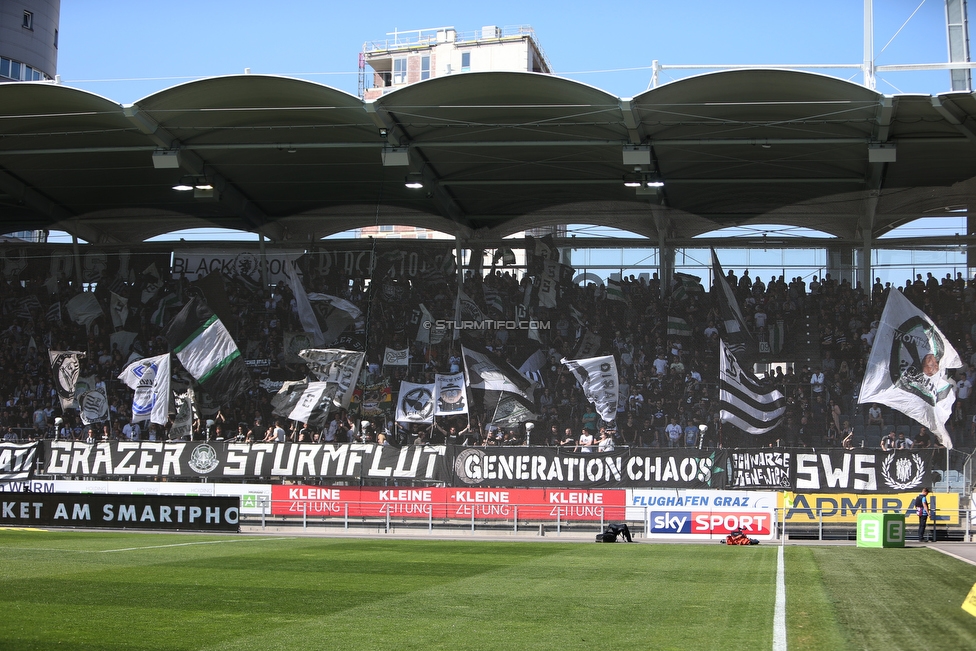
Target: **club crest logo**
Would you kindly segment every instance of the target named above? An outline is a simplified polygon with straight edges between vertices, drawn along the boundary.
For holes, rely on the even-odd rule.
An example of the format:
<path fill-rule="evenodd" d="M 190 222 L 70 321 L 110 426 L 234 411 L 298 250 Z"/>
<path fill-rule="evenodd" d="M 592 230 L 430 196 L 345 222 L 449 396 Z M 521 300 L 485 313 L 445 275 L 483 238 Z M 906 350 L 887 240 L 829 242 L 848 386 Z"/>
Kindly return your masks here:
<path fill-rule="evenodd" d="M 214 448 L 208 444 L 202 444 L 194 448 L 190 455 L 188 464 L 193 471 L 202 474 L 208 474 L 217 468 L 219 464 L 218 456 Z"/>
<path fill-rule="evenodd" d="M 407 420 L 420 422 L 427 421 L 432 414 L 434 405 L 433 398 L 430 390 L 425 387 L 416 387 L 407 392 L 401 400 L 402 413 Z"/>
<path fill-rule="evenodd" d="M 882 479 L 889 488 L 900 491 L 914 489 L 922 486 L 926 474 L 925 463 L 920 455 L 915 453 L 906 455 L 902 455 L 892 452 L 882 461 L 881 470 Z"/>
<path fill-rule="evenodd" d="M 481 480 L 476 476 L 472 476 L 469 470 L 477 469 L 482 466 L 485 453 L 481 450 L 472 448 L 468 448 L 463 450 L 455 457 L 454 468 L 456 478 L 466 485 L 478 484 Z M 475 474 L 480 475 L 480 473 Z"/>
<path fill-rule="evenodd" d="M 889 368 L 890 379 L 893 385 L 920 398 L 933 407 L 951 393 L 951 386 L 944 378 L 944 374 L 940 372 L 942 360 L 946 352 L 945 343 L 935 327 L 919 316 L 913 316 L 896 328 L 893 336 Z"/>

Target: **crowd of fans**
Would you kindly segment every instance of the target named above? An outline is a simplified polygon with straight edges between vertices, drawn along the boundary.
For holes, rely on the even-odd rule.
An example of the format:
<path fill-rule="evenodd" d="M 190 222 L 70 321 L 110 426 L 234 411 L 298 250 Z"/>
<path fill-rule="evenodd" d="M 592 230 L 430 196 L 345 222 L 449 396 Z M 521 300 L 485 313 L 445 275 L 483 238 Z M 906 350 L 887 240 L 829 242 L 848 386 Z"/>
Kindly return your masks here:
<path fill-rule="evenodd" d="M 433 273 L 420 278 L 386 274 L 375 280 L 305 273 L 305 290 L 344 298 L 362 310 L 359 328 L 351 324 L 344 340 L 365 348 L 366 362 L 359 386 L 386 387 L 393 399 L 376 404 L 359 397 L 346 409 L 331 415 L 325 428 L 287 421 L 272 413 L 271 400 L 283 380 L 302 378 L 306 368 L 284 347 L 286 333 L 302 331 L 296 300 L 284 280 L 263 293 L 248 282 L 225 278 L 225 295 L 235 320 L 228 324 L 247 360 L 268 360 L 253 367 L 254 386 L 229 405 L 200 404 L 193 437 L 230 440 L 371 441 L 395 445 L 444 442 L 471 445 L 555 445 L 589 452 L 622 446 L 669 447 L 843 446 L 922 447 L 939 445 L 932 433 L 886 407 L 858 405 L 857 395 L 889 287 L 876 282 L 870 291 L 830 277 L 760 279 L 747 271 L 726 273 L 751 333 L 768 341 L 771 329 L 782 334 L 783 348 L 768 359 L 792 359 L 801 322 L 819 327 L 818 359 L 800 364 L 786 362 L 761 373 L 787 397 L 785 423 L 765 436 L 751 436 L 720 422 L 717 384 L 720 317 L 717 292 L 674 279 L 662 287 L 658 277 L 621 279 L 622 296 L 608 294 L 606 286 L 560 282 L 555 307 L 543 307 L 538 297 L 538 276 L 515 267 L 464 270 L 463 290 L 498 327 L 463 333 L 518 368 L 540 349 L 546 362 L 533 369 L 535 416 L 527 423 L 496 423 L 494 396 L 471 391 L 470 414 L 435 418 L 433 425 L 398 425 L 392 417 L 400 381 L 433 382 L 434 374 L 461 371 L 460 339 L 423 333 L 421 304 L 436 319 L 454 320 L 457 276 Z M 162 286 L 145 305 L 142 280 L 80 285 L 69 278 L 8 278 L 0 287 L 4 329 L 0 338 L 0 425 L 8 442 L 56 437 L 80 440 L 164 440 L 170 426 L 131 422 L 131 391 L 116 379 L 130 359 L 161 354 L 169 349 L 161 327 L 151 318 L 162 295 L 183 299 L 197 289 L 191 283 L 161 274 Z M 974 445 L 972 389 L 976 376 L 976 279 L 968 282 L 960 275 L 939 280 L 930 275 L 905 281 L 904 295 L 934 319 L 958 351 L 965 364 L 952 375 L 957 400 L 947 426 L 958 448 Z M 62 410 L 52 383 L 48 350 L 83 350 L 81 376 L 93 376 L 105 385 L 110 405 L 109 422 L 83 425 L 76 410 Z M 560 360 L 575 357 L 584 337 L 594 349 L 590 356 L 614 354 L 620 377 L 616 420 L 604 423 Z M 94 292 L 106 315 L 85 326 L 72 322 L 64 310 L 55 309 L 83 290 Z M 111 289 L 130 301 L 127 323 L 117 329 L 109 316 Z M 409 366 L 383 366 L 385 349 L 410 349 Z M 120 328 L 136 333 L 131 352 L 111 343 L 111 334 Z M 690 335 L 668 334 L 668 317 L 681 317 L 690 327 Z M 529 319 L 544 327 L 524 328 Z"/>

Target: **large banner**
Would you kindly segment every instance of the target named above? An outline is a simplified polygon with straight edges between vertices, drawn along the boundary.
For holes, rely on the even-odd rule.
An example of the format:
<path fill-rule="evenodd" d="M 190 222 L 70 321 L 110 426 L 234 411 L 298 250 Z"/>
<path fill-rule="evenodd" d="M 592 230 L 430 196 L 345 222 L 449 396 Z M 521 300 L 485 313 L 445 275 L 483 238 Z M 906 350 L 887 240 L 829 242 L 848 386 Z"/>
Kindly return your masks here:
<path fill-rule="evenodd" d="M 686 540 L 723 538 L 739 527 L 749 537 L 769 540 L 775 537 L 775 516 L 780 494 L 773 492 L 705 490 L 658 490 L 632 489 L 627 491 L 628 497 L 627 520 L 644 520 L 648 537 L 678 537 Z"/>
<path fill-rule="evenodd" d="M 450 447 L 448 462 L 453 471 L 453 486 L 583 487 L 655 487 L 678 488 L 725 488 L 727 479 L 727 451 L 629 449 L 608 453 L 577 453 L 559 448 L 533 447 L 468 448 Z"/>
<path fill-rule="evenodd" d="M 9 482 L 21 482 L 29 480 L 33 471 L 36 452 L 36 444 L 21 444 L 6 442 L 0 442 L 0 485 Z"/>
<path fill-rule="evenodd" d="M 209 497 L 59 494 L 33 493 L 4 493 L 0 498 L 0 525 L 29 527 L 44 526 L 125 529 L 181 530 L 239 532 L 239 497 Z"/>
<path fill-rule="evenodd" d="M 144 477 L 273 478 L 320 477 L 341 480 L 415 480 L 461 487 L 735 489 L 793 490 L 799 493 L 903 493 L 931 485 L 932 451 L 829 450 L 821 452 L 788 452 L 782 449 L 720 450 L 626 448 L 607 453 L 583 453 L 561 448 L 537 447 L 385 446 L 371 444 L 187 442 L 102 442 L 91 445 L 70 441 L 44 441 L 39 477 L 70 476 L 134 478 Z M 24 481 L 30 479 L 36 444 L 0 444 L 0 481 Z"/>
<path fill-rule="evenodd" d="M 931 484 L 933 450 L 901 450 L 888 452 L 861 448 L 853 450 L 833 449 L 817 452 L 795 452 L 791 470 L 791 485 L 796 492 L 866 492 L 889 493 L 917 490 Z"/>
<path fill-rule="evenodd" d="M 787 525 L 806 524 L 817 526 L 821 523 L 855 523 L 859 513 L 900 513 L 906 515 L 906 526 L 910 532 L 917 527 L 918 519 L 913 503 L 920 491 L 880 495 L 870 495 L 849 493 L 813 494 L 796 494 L 787 496 L 786 520 Z M 959 507 L 959 495 L 955 493 L 931 493 L 929 497 L 935 511 L 935 524 L 960 524 Z"/>
<path fill-rule="evenodd" d="M 128 478 L 151 477 L 197 477 L 220 478 L 269 477 L 279 478 L 302 477 L 321 477 L 339 479 L 380 479 L 443 482 L 448 478 L 443 463 L 445 446 L 409 446 L 401 448 L 371 444 L 269 443 L 165 442 L 109 442 L 90 445 L 80 442 L 45 441 L 42 474 L 48 476 L 71 475 Z"/>
<path fill-rule="evenodd" d="M 608 521 L 624 519 L 626 492 L 621 490 L 418 488 L 330 487 L 289 485 L 272 487 L 272 515 L 288 516 L 355 517 L 393 517 L 407 519 L 457 519 L 502 520 L 517 518 L 521 520 Z"/>
<path fill-rule="evenodd" d="M 174 249 L 173 254 L 172 276 L 176 279 L 183 277 L 190 281 L 195 281 L 203 278 L 213 272 L 219 272 L 228 277 L 232 278 L 240 276 L 256 282 L 261 280 L 261 261 L 260 252 L 256 250 L 236 249 L 204 250 L 198 249 Z M 286 262 L 290 258 L 294 258 L 296 252 L 285 249 L 266 248 L 267 279 L 270 284 L 274 285 L 281 281 L 287 282 Z"/>

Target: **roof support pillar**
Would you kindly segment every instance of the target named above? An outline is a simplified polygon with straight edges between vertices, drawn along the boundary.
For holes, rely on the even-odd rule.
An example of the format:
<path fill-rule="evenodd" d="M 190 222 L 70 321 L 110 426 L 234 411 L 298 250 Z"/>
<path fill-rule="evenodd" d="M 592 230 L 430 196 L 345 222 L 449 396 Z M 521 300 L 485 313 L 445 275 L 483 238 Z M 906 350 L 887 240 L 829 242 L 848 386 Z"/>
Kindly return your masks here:
<path fill-rule="evenodd" d="M 665 298 L 670 290 L 670 282 L 674 274 L 675 258 L 675 251 L 668 241 L 671 228 L 670 220 L 659 210 L 652 209 L 658 236 L 659 262 L 659 276 L 661 297 Z"/>
<path fill-rule="evenodd" d="M 81 257 L 78 239 L 77 235 L 72 235 L 72 247 L 75 276 L 78 291 L 81 291 L 82 287 L 82 268 Z"/>
<path fill-rule="evenodd" d="M 259 242 L 260 274 L 262 285 L 262 295 L 267 295 L 269 284 L 267 273 L 268 264 L 265 243 L 265 236 L 258 230 Z"/>
<path fill-rule="evenodd" d="M 863 240 L 858 268 L 858 274 L 861 285 L 865 292 L 870 292 L 873 285 L 871 261 L 873 242 L 873 229 L 878 201 L 878 194 L 873 192 L 866 202 L 866 212 L 861 229 L 861 233 Z"/>

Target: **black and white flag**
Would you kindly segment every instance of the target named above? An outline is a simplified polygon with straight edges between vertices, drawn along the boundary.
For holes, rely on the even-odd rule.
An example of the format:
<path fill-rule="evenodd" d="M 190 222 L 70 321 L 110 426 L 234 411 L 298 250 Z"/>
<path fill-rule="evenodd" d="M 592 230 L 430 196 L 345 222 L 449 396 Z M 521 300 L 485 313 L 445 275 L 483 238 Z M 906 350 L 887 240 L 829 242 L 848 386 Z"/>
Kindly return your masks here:
<path fill-rule="evenodd" d="M 868 362 L 858 398 L 859 403 L 879 403 L 887 405 L 903 413 L 929 428 L 946 448 L 954 447 L 944 424 L 952 413 L 955 394 L 947 376 L 947 370 L 964 366 L 957 352 L 945 336 L 926 314 L 917 308 L 896 289 L 892 289 L 889 294 Z"/>
<path fill-rule="evenodd" d="M 748 329 L 739 306 L 738 300 L 724 275 L 715 250 L 712 248 L 712 270 L 714 278 L 714 287 L 718 290 L 719 294 L 717 301 L 724 329 L 724 340 L 735 355 L 745 360 L 753 360 L 758 354 L 758 345 Z"/>
<path fill-rule="evenodd" d="M 86 353 L 79 351 L 56 351 L 49 351 L 54 381 L 54 387 L 61 402 L 62 410 L 70 408 L 77 408 L 78 405 L 75 394 L 76 385 L 80 374 L 80 359 L 84 357 Z"/>
<path fill-rule="evenodd" d="M 462 354 L 468 386 L 473 389 L 508 391 L 532 400 L 532 384 L 504 359 L 484 349 L 472 348 L 462 345 Z"/>
<path fill-rule="evenodd" d="M 602 356 L 591 358 L 571 360 L 564 358 L 560 362 L 571 371 L 579 383 L 586 398 L 592 403 L 604 421 L 609 422 L 615 419 L 619 396 L 619 378 L 614 356 Z"/>
<path fill-rule="evenodd" d="M 434 384 L 419 384 L 401 381 L 396 410 L 396 422 L 429 424 L 433 422 L 435 404 L 433 396 Z"/>
<path fill-rule="evenodd" d="M 366 353 L 337 349 L 307 349 L 299 352 L 299 356 L 304 359 L 309 370 L 318 380 L 338 385 L 333 400 L 336 407 L 348 408 L 359 378 L 364 359 Z"/>
<path fill-rule="evenodd" d="M 726 346 L 724 340 L 720 340 L 720 384 L 719 388 L 720 416 L 722 422 L 727 422 L 751 434 L 763 434 L 778 426 L 784 417 L 786 401 L 782 393 L 775 389 L 763 387 L 751 373 L 741 367 L 732 352 Z"/>

